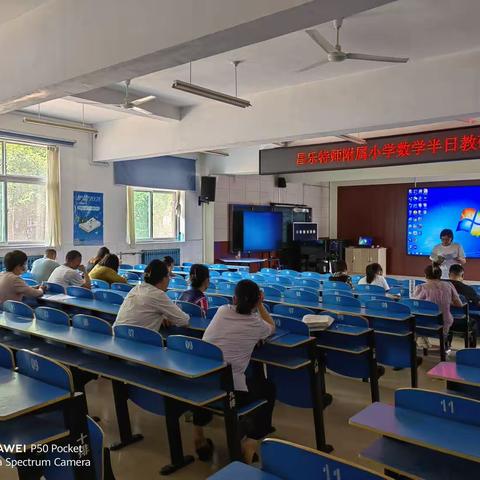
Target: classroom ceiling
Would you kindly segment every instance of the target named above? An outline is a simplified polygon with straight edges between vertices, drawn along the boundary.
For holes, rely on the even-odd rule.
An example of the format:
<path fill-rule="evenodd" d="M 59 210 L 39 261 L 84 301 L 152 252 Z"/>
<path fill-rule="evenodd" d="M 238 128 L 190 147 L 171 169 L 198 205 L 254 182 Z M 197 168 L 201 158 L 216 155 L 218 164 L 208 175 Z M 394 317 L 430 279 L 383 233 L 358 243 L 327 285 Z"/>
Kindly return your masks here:
<path fill-rule="evenodd" d="M 51 0 L 1 0 L 1 5 L 0 24 L 2 24 L 12 20 L 46 3 Z"/>
<path fill-rule="evenodd" d="M 340 43 L 345 51 L 349 51 L 394 56 L 408 56 L 412 63 L 436 57 L 480 48 L 480 30 L 477 25 L 480 14 L 480 2 L 476 0 L 400 0 L 345 19 L 341 30 Z M 231 62 L 235 60 L 243 60 L 238 69 L 238 95 L 247 98 L 257 93 L 321 80 L 350 75 L 381 68 L 395 69 L 401 76 L 402 66 L 374 62 L 354 61 L 327 64 L 301 74 L 297 71 L 327 56 L 302 30 L 259 43 L 197 61 L 192 63 L 192 83 L 234 95 L 234 71 Z M 177 79 L 189 81 L 189 65 L 187 64 L 133 79 L 131 86 L 138 92 L 156 95 L 158 99 L 179 107 L 193 107 L 212 101 L 171 89 L 171 83 Z M 43 114 L 71 120 L 81 120 L 81 108 L 77 104 L 62 99 L 45 102 L 41 108 Z M 127 114 L 105 109 L 98 103 L 96 107 L 89 107 L 88 123 L 97 123 L 118 119 Z M 317 26 L 319 31 L 334 44 L 335 32 L 331 22 Z M 42 2 L 28 1 L 18 3 L 33 4 Z M 27 111 L 36 111 L 35 107 L 29 107 Z M 119 84 L 113 88 L 122 88 Z"/>

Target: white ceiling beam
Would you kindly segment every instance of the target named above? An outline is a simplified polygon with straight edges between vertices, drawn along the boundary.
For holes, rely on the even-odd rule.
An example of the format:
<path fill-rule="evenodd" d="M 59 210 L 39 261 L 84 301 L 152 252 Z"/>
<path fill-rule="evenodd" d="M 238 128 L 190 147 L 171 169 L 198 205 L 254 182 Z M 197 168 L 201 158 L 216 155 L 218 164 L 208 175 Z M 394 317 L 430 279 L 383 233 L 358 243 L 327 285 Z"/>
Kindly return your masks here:
<path fill-rule="evenodd" d="M 117 89 L 105 87 L 101 87 L 93 90 L 72 96 L 66 97 L 66 99 L 80 103 L 88 104 L 108 109 L 139 116 L 145 116 L 133 110 L 127 110 L 115 105 L 124 103 L 125 97 L 125 93 Z M 166 121 L 179 121 L 181 118 L 181 108 L 160 100 L 156 99 L 140 106 L 153 114 L 147 118 L 156 119 Z M 144 92 L 143 94 L 133 90 L 129 90 L 129 102 L 148 95 Z"/>
<path fill-rule="evenodd" d="M 172 67 L 262 41 L 386 4 L 393 0 L 241 0 L 135 0 L 53 0 L 0 26 L 0 44 L 9 47 L 2 50 L 2 63 L 13 67 L 3 69 L 0 81 L 0 114 L 48 100 L 65 97 Z"/>

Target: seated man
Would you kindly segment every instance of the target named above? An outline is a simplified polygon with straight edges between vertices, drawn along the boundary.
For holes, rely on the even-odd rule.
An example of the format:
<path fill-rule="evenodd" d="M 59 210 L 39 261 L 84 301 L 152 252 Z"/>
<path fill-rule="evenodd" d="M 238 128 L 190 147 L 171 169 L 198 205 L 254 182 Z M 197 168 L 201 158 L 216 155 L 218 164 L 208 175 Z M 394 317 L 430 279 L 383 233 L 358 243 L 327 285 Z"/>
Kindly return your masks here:
<path fill-rule="evenodd" d="M 43 282 L 48 280 L 53 271 L 61 265 L 56 261 L 57 254 L 56 250 L 52 248 L 47 248 L 44 253 L 44 257 L 34 261 L 31 268 L 31 273 L 34 279 L 39 283 Z"/>
<path fill-rule="evenodd" d="M 81 264 L 82 260 L 82 256 L 80 252 L 73 250 L 67 253 L 65 259 L 65 264 L 58 267 L 53 271 L 48 280 L 48 282 L 59 284 L 66 288 L 70 286 L 79 286 L 84 288 L 91 289 L 91 283 L 89 275 L 86 271 L 85 267 Z M 81 273 L 83 273 L 83 278 Z"/>
<path fill-rule="evenodd" d="M 480 307 L 480 297 L 474 288 L 464 282 L 464 269 L 462 265 L 458 264 L 450 265 L 449 272 L 449 282 L 452 283 L 458 294 L 464 296 L 470 306 L 476 308 Z M 470 314 L 470 320 L 472 321 L 473 341 L 475 347 L 476 345 L 476 339 L 478 332 L 480 320 L 479 316 Z M 457 331 L 465 327 L 461 325 L 456 325 L 456 321 L 452 328 Z"/>

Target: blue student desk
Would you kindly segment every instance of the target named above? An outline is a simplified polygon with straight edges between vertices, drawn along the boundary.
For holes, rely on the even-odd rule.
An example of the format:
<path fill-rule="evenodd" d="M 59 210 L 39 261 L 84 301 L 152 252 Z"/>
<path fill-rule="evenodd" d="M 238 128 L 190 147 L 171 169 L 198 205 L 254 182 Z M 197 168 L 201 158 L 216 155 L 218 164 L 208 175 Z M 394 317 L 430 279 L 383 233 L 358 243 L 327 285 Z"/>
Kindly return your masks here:
<path fill-rule="evenodd" d="M 120 306 L 106 302 L 92 299 L 74 297 L 63 294 L 47 294 L 37 299 L 43 303 L 60 305 L 66 307 L 79 309 L 104 314 L 111 316 L 117 316 Z M 119 293 L 119 291 L 115 291 L 115 293 Z"/>
<path fill-rule="evenodd" d="M 430 474 L 421 478 L 439 479 L 439 467 L 446 468 L 452 463 L 452 458 L 463 460 L 471 472 L 473 467 L 477 473 L 480 466 L 480 444 L 478 440 L 480 433 L 480 402 L 448 394 L 418 389 L 400 389 L 395 392 L 395 405 L 375 403 L 364 409 L 349 420 L 350 424 L 379 434 L 389 439 L 402 442 L 414 451 L 418 447 L 426 449 L 443 458 L 442 463 L 424 464 L 424 468 L 430 470 Z M 392 442 L 387 446 L 377 444 L 364 451 L 362 455 L 386 466 L 387 472 L 392 454 L 388 454 L 388 448 L 393 449 Z M 416 468 L 414 464 L 404 461 L 401 469 L 397 464 L 391 467 L 409 473 Z M 478 475 L 472 477 L 451 469 L 449 479 L 474 478 Z M 399 447 L 397 454 L 392 456 L 400 461 L 402 451 Z"/>

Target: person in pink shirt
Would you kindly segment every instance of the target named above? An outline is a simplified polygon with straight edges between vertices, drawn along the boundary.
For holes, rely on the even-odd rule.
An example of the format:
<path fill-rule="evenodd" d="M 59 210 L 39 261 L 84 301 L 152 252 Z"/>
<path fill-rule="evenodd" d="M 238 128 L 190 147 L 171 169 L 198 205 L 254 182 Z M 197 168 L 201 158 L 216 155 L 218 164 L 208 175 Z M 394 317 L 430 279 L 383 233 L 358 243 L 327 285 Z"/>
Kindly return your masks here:
<path fill-rule="evenodd" d="M 426 283 L 417 286 L 413 295 L 413 299 L 426 300 L 434 303 L 439 306 L 443 316 L 443 326 L 444 336 L 446 340 L 450 328 L 453 323 L 453 317 L 450 310 L 451 306 L 461 307 L 463 304 L 456 290 L 450 282 L 441 281 L 442 271 L 435 263 L 426 267 L 425 272 Z"/>
<path fill-rule="evenodd" d="M 6 271 L 0 273 L 0 306 L 7 300 L 22 301 L 23 297 L 40 297 L 44 294 L 45 287 L 41 286 L 37 287 L 31 287 L 27 285 L 20 275 L 26 271 L 27 256 L 23 251 L 17 250 L 6 253 L 4 260 L 4 264 Z"/>

